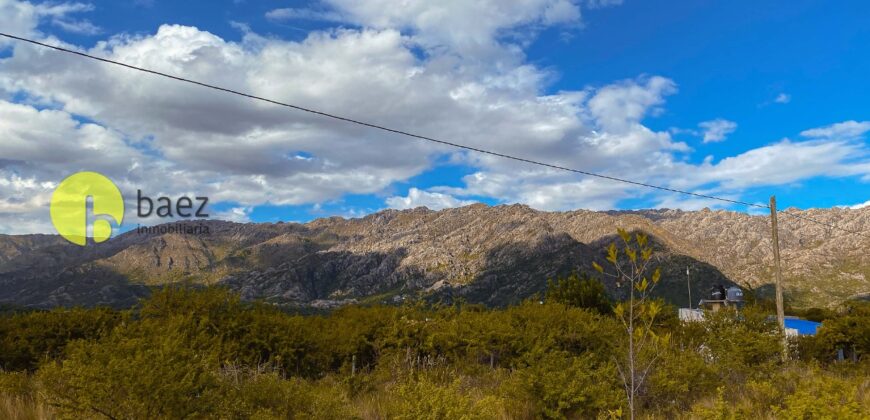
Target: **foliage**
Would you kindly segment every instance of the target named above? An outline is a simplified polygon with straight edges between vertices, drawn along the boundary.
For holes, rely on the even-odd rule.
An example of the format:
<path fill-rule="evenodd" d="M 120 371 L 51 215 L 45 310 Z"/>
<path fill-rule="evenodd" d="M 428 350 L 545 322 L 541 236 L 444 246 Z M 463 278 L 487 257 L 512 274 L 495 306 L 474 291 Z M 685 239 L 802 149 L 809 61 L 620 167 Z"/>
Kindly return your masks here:
<path fill-rule="evenodd" d="M 220 401 L 219 388 L 220 379 L 214 369 L 217 361 L 209 355 L 200 353 L 191 345 L 186 332 L 177 325 L 152 322 L 142 322 L 120 328 L 100 341 L 75 341 L 68 346 L 66 360 L 46 364 L 39 370 L 38 378 L 47 386 L 49 403 L 58 407 L 59 413 L 72 418 L 85 414 L 90 417 L 100 415 L 110 418 L 172 418 L 203 417 L 211 414 Z"/>
<path fill-rule="evenodd" d="M 836 318 L 837 314 L 836 312 L 830 309 L 824 308 L 814 308 L 808 308 L 802 311 L 798 311 L 798 314 L 803 318 L 815 322 L 822 322 L 826 320 Z"/>
<path fill-rule="evenodd" d="M 568 416 L 583 418 L 595 417 L 597 414 L 621 409 L 625 402 L 616 373 L 616 369 L 612 362 L 603 362 L 593 355 L 574 356 L 560 352 L 550 352 L 536 356 L 534 361 L 529 361 L 529 367 L 515 372 L 504 386 L 507 394 L 516 399 L 533 402 L 535 417 L 564 418 Z"/>
<path fill-rule="evenodd" d="M 733 387 L 727 391 L 725 386 L 719 387 L 716 397 L 701 401 L 692 408 L 692 417 L 711 419 L 767 418 L 800 419 L 865 419 L 870 411 L 870 399 L 866 395 L 867 388 L 870 384 L 867 379 L 866 372 L 844 375 L 824 370 L 813 364 L 807 365 L 790 365 L 765 380 L 750 380 L 740 387 Z"/>
<path fill-rule="evenodd" d="M 667 350 L 662 352 L 655 370 L 650 374 L 646 389 L 646 407 L 655 407 L 659 412 L 667 413 L 671 416 L 688 409 L 700 395 L 712 395 L 721 383 L 715 365 L 705 361 L 702 355 L 694 351 L 686 351 L 675 346 L 671 346 Z"/>
<path fill-rule="evenodd" d="M 838 349 L 842 349 L 847 357 L 859 360 L 870 357 L 870 330 L 870 302 L 856 302 L 846 303 L 842 316 L 824 321 L 815 338 L 815 357 L 823 360 L 834 358 Z"/>
<path fill-rule="evenodd" d="M 55 358 L 61 355 L 66 344 L 71 340 L 96 338 L 104 334 L 120 321 L 120 313 L 104 308 L 84 309 L 80 308 L 68 309 L 61 308 L 48 311 L 13 313 L 0 316 L 0 369 L 13 370 L 34 370 L 43 358 Z"/>
<path fill-rule="evenodd" d="M 6 419 L 27 420 L 39 420 L 52 418 L 52 412 L 45 402 L 38 399 L 38 387 L 27 372 L 6 372 L 0 371 L 0 418 Z"/>
<path fill-rule="evenodd" d="M 299 379 L 285 379 L 275 372 L 249 372 L 237 373 L 237 369 L 223 371 L 221 386 L 222 399 L 217 411 L 224 417 L 263 419 L 282 419 L 286 418 L 305 419 L 345 419 L 353 417 L 349 399 L 339 383 L 333 380 L 307 381 Z"/>
<path fill-rule="evenodd" d="M 606 292 L 605 288 L 602 282 L 596 279 L 590 277 L 586 274 L 579 275 L 575 272 L 568 276 L 552 281 L 548 281 L 547 300 L 564 304 L 573 307 L 590 309 L 606 315 L 612 313 L 612 303 Z"/>
<path fill-rule="evenodd" d="M 748 307 L 740 312 L 725 310 L 709 313 L 700 325 L 705 331 L 699 344 L 698 350 L 709 357 L 716 366 L 720 376 L 731 382 L 740 382 L 746 379 L 767 375 L 781 362 L 781 335 L 773 319 L 768 314 L 753 307 Z"/>
<path fill-rule="evenodd" d="M 477 398 L 473 396 L 459 378 L 448 382 L 444 384 L 440 384 L 427 376 L 422 376 L 419 380 L 404 382 L 393 389 L 396 399 L 390 417 L 398 419 L 430 419 L 434 420 L 443 419 L 487 419 L 496 418 L 504 411 L 502 407 L 503 402 L 499 398 L 492 396 Z"/>
<path fill-rule="evenodd" d="M 662 347 L 668 345 L 670 333 L 655 330 L 658 317 L 664 307 L 661 301 L 653 300 L 650 295 L 662 276 L 659 268 L 651 270 L 653 250 L 646 234 L 638 233 L 633 235 L 619 228 L 618 233 L 621 240 L 621 248 L 614 243 L 609 246 L 606 259 L 612 266 L 614 273 L 606 273 L 603 267 L 593 262 L 596 270 L 613 278 L 617 287 L 624 287 L 628 289 L 628 299 L 617 304 L 614 309 L 615 316 L 621 322 L 625 332 L 626 345 L 620 356 L 615 357 L 616 365 L 625 390 L 630 418 L 634 419 L 645 390 L 645 381 L 653 370 Z"/>
<path fill-rule="evenodd" d="M 498 309 L 462 304 L 347 307 L 325 314 L 304 316 L 287 313 L 271 305 L 242 302 L 237 295 L 220 288 L 165 288 L 132 310 L 120 312 L 98 308 L 0 314 L 0 357 L 9 371 L 0 371 L 0 418 L 432 418 L 590 418 L 616 416 L 630 411 L 624 382 L 629 344 L 634 340 L 637 366 L 636 415 L 657 418 L 770 418 L 867 418 L 870 412 L 870 364 L 867 345 L 870 306 L 857 301 L 826 317 L 817 337 L 793 341 L 798 359 L 785 363 L 780 359 L 780 333 L 768 311 L 750 305 L 739 312 L 725 310 L 709 314 L 703 322 L 680 323 L 661 302 L 643 298 L 643 278 L 649 289 L 655 283 L 651 269 L 638 276 L 617 276 L 623 287 L 633 283 L 636 299 L 620 303 L 615 313 L 603 314 L 554 298 Z M 857 361 L 833 362 L 837 347 L 853 352 Z M 617 254 L 622 265 L 630 255 L 623 250 Z M 634 335 L 626 335 L 633 318 Z M 630 238 L 635 247 L 643 240 Z M 643 259 L 643 246 L 635 257 Z"/>

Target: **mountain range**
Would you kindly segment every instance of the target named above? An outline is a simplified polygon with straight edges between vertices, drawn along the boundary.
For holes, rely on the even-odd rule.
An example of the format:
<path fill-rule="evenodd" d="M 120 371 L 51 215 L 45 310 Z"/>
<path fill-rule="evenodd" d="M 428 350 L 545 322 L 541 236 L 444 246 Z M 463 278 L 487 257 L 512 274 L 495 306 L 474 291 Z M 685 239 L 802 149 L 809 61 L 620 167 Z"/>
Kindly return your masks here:
<path fill-rule="evenodd" d="M 669 210 L 544 212 L 522 205 L 477 205 L 434 211 L 424 208 L 408 210 L 384 210 L 355 220 L 333 217 L 303 223 L 236 223 L 213 220 L 172 223 L 208 226 L 208 234 L 165 233 L 129 231 L 106 242 L 79 247 L 53 235 L 0 235 L 0 303 L 36 307 L 87 305 L 129 306 L 158 286 L 180 282 L 231 287 L 245 298 L 293 306 L 327 308 L 349 303 L 396 303 L 417 298 L 456 299 L 492 305 L 511 304 L 545 290 L 548 280 L 574 271 L 592 273 L 592 262 L 606 266 L 604 249 L 616 239 L 617 228 L 648 233 L 655 246 L 655 261 L 664 272 L 656 293 L 676 305 L 687 306 L 690 285 L 695 303 L 715 284 L 736 285 L 763 295 L 772 293 L 773 265 L 769 215 L 705 209 L 700 211 Z M 870 231 L 870 209 L 788 209 L 778 217 L 786 299 L 795 307 L 832 307 L 846 300 L 870 296 L 870 238 L 844 231 Z M 617 299 L 623 292 L 605 279 L 607 289 Z M 795 214 L 834 226 L 830 227 L 783 214 Z"/>

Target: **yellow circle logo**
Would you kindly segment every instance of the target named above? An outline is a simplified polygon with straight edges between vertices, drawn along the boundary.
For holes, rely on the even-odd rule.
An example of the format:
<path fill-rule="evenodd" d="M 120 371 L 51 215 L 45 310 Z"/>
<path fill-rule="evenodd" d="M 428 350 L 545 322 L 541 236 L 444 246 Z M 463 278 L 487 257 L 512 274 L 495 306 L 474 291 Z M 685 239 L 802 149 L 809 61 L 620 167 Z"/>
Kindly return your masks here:
<path fill-rule="evenodd" d="M 94 172 L 80 172 L 66 178 L 55 190 L 51 199 L 50 212 L 52 223 L 61 236 L 72 243 L 82 246 L 87 245 L 88 213 L 88 198 L 91 198 L 94 217 L 108 216 L 112 218 L 119 226 L 123 220 L 124 212 L 124 200 L 118 187 L 110 180 L 101 174 Z M 103 242 L 110 238 L 112 231 L 112 224 L 106 219 L 95 219 L 93 225 L 93 240 L 97 243 Z"/>

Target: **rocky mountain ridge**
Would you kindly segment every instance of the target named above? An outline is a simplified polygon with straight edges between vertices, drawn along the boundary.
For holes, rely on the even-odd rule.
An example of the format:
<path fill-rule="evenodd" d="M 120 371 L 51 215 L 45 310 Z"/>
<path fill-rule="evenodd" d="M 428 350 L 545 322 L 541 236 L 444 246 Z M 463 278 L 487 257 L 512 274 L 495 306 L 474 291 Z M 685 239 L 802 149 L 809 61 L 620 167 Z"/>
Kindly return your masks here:
<path fill-rule="evenodd" d="M 541 212 L 522 205 L 489 206 L 477 204 L 460 208 L 433 211 L 423 208 L 401 211 L 388 209 L 359 219 L 325 218 L 303 224 L 289 223 L 240 224 L 220 221 L 199 221 L 209 227 L 210 235 L 163 234 L 128 232 L 101 244 L 78 248 L 53 235 L 0 236 L 0 302 L 41 307 L 60 305 L 93 304 L 128 305 L 148 293 L 148 286 L 184 281 L 230 286 L 249 299 L 263 299 L 281 304 L 329 306 L 351 301 L 399 301 L 405 297 L 424 295 L 455 297 L 495 305 L 512 303 L 545 289 L 547 279 L 574 271 L 590 271 L 593 260 L 603 264 L 603 250 L 613 239 L 617 227 L 648 232 L 655 240 L 664 274 L 660 294 L 676 304 L 687 300 L 685 267 L 690 267 L 692 285 L 697 297 L 715 283 L 733 283 L 767 292 L 772 281 L 772 259 L 769 217 L 728 211 L 687 211 L 673 210 Z M 841 301 L 870 294 L 870 239 L 780 214 L 780 235 L 787 295 L 796 306 L 832 306 Z M 854 231 L 870 231 L 870 209 L 785 210 Z M 606 284 L 616 296 L 621 292 Z"/>

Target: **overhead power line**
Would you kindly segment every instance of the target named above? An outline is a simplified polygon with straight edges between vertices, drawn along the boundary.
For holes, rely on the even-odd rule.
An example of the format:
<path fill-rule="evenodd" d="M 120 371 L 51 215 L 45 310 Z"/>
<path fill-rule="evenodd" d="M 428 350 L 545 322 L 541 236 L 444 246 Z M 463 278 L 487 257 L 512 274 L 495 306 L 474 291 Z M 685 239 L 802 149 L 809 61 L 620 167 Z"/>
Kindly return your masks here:
<path fill-rule="evenodd" d="M 345 122 L 405 136 L 484 154 L 559 170 L 571 172 L 607 180 L 664 191 L 751 207 L 770 208 L 765 205 L 741 201 L 666 187 L 611 176 L 534 160 L 448 141 L 376 124 L 279 101 L 227 88 L 198 81 L 101 57 L 22 37 L 0 32 L 1 36 L 67 53 L 156 75 L 191 84 L 277 105 Z"/>
<path fill-rule="evenodd" d="M 540 166 L 622 183 L 653 189 L 750 207 L 770 209 L 768 205 L 747 202 L 645 183 L 568 167 L 539 161 L 452 142 L 351 118 L 283 102 L 251 94 L 174 75 L 113 60 L 58 46 L 45 43 L 27 38 L 0 32 L 0 36 L 36 45 L 106 63 L 187 83 L 248 98 L 313 114 L 336 120 L 367 127 L 379 130 L 475 152 Z M 864 233 L 843 228 L 805 216 L 798 215 L 780 210 L 779 213 L 853 234 L 870 237 Z"/>

